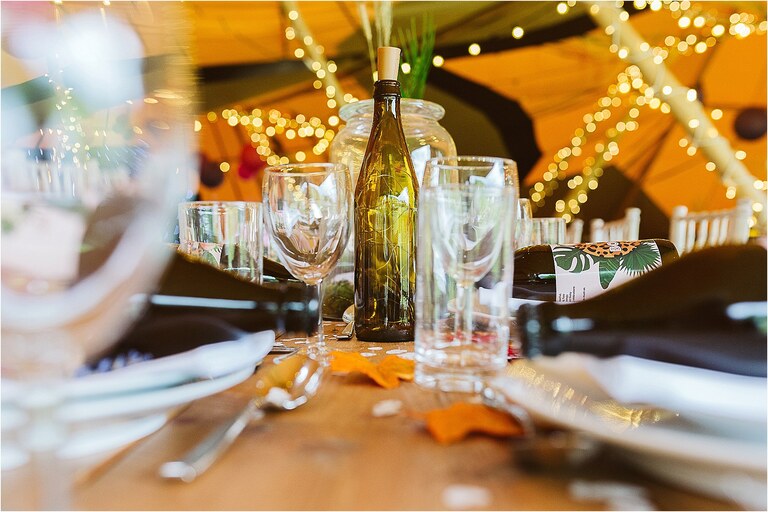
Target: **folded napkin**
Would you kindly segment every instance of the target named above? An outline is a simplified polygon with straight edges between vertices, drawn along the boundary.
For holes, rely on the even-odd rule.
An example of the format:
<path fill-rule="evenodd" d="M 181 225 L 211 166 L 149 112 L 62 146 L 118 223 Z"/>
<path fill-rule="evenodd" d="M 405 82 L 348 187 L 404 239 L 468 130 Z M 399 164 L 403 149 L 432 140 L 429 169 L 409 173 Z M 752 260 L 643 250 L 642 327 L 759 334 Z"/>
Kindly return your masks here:
<path fill-rule="evenodd" d="M 633 357 L 625 355 L 604 359 L 584 354 L 568 353 L 554 358 L 541 358 L 550 360 L 546 366 L 568 367 L 570 371 L 584 370 L 602 390 L 615 400 L 622 403 L 640 403 L 658 406 L 677 412 L 718 417 L 728 419 L 766 424 L 768 396 L 766 378 L 744 376 Z"/>
<path fill-rule="evenodd" d="M 190 314 L 165 317 L 151 314 L 147 314 L 134 324 L 108 352 L 102 353 L 90 358 L 87 364 L 94 367 L 104 358 L 111 359 L 134 352 L 148 355 L 153 359 L 188 351 L 198 347 L 218 342 L 236 340 L 244 337 L 249 333 L 219 318 Z"/>
<path fill-rule="evenodd" d="M 205 344 L 193 349 L 178 353 L 157 358 L 145 358 L 144 360 L 105 372 L 92 373 L 79 379 L 91 381 L 107 378 L 112 378 L 116 375 L 129 375 L 134 376 L 146 374 L 157 374 L 165 372 L 174 372 L 185 373 L 194 378 L 216 378 L 244 368 L 260 361 L 268 354 L 274 343 L 275 336 L 273 331 L 265 331 L 257 333 L 250 333 L 228 341 L 222 341 Z"/>

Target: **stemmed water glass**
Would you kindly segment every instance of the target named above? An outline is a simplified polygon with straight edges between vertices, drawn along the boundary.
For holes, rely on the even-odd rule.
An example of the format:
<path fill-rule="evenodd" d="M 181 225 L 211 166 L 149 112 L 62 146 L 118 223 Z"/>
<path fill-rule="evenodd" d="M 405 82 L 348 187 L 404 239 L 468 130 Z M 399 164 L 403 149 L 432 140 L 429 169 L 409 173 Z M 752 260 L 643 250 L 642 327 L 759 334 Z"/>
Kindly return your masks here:
<path fill-rule="evenodd" d="M 320 313 L 316 337 L 308 346 L 309 355 L 323 361 L 327 351 L 324 340 L 322 318 L 322 283 L 337 263 L 348 241 L 353 204 L 350 170 L 344 165 L 327 163 L 302 163 L 268 167 L 265 171 L 263 187 L 264 217 L 266 226 L 281 261 L 296 278 L 309 285 L 317 287 Z"/>
<path fill-rule="evenodd" d="M 130 6 L 77 5 L 69 9 L 56 4 L 3 5 L 3 46 L 14 63 L 2 77 L 3 110 L 2 115 L 2 346 L 3 408 L 13 408 L 27 423 L 18 429 L 17 440 L 30 462 L 34 503 L 21 504 L 24 508 L 69 509 L 69 473 L 62 468 L 57 454 L 68 439 L 68 426 L 59 413 L 68 388 L 67 380 L 84 360 L 114 343 L 132 319 L 132 298 L 151 292 L 169 254 L 162 238 L 170 232 L 173 210 L 184 192 L 187 172 L 195 167 L 191 108 L 194 92 L 191 68 L 178 43 L 178 34 L 170 34 L 158 20 L 174 20 L 180 14 L 173 5 L 155 5 L 140 13 Z M 16 508 L 5 501 L 17 497 L 14 489 L 3 489 L 3 508 Z"/>

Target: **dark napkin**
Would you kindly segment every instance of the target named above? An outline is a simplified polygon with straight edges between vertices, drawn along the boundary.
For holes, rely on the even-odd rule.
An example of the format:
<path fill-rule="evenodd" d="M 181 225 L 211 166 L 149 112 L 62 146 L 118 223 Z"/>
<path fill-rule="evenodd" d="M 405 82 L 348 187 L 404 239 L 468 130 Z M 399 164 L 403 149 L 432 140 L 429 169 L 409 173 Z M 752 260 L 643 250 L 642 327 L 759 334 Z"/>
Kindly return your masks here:
<path fill-rule="evenodd" d="M 219 319 L 211 317 L 200 317 L 192 315 L 181 315 L 169 318 L 154 318 L 150 321 L 139 321 L 109 351 L 89 360 L 86 365 L 95 369 L 102 360 L 118 360 L 121 356 L 125 357 L 129 354 L 141 354 L 143 360 L 159 358 L 188 351 L 203 345 L 239 339 L 248 333 L 231 325 Z"/>
<path fill-rule="evenodd" d="M 294 330 L 311 332 L 317 321 L 317 309 L 311 310 L 316 291 L 302 283 L 286 280 L 290 274 L 278 263 L 265 259 L 265 267 L 276 282 L 260 285 L 245 281 L 204 263 L 194 261 L 174 251 L 170 263 L 157 288 L 155 295 L 149 299 L 142 314 L 125 333 L 118 342 L 109 349 L 90 358 L 81 374 L 109 369 L 113 360 L 119 366 L 125 363 L 162 357 L 188 351 L 203 345 L 239 339 L 249 333 L 267 330 L 283 331 L 286 325 Z M 203 307 L 188 307 L 177 305 L 165 305 L 154 298 L 186 299 L 212 299 L 211 305 Z M 254 309 L 241 309 L 216 306 L 216 299 L 255 304 Z"/>

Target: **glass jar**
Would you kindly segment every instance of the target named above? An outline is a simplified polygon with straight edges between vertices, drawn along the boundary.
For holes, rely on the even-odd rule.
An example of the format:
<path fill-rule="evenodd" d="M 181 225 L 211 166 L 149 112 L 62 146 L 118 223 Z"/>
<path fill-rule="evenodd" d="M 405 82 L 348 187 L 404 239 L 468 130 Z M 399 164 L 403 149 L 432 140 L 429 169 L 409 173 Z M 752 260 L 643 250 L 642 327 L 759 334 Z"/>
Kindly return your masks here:
<path fill-rule="evenodd" d="M 420 99 L 402 98 L 401 103 L 401 114 L 404 133 L 419 184 L 421 184 L 427 160 L 436 157 L 456 156 L 456 146 L 450 134 L 438 121 L 443 118 L 445 111 L 443 107 L 435 103 Z M 330 145 L 330 160 L 334 163 L 345 163 L 350 169 L 353 176 L 353 188 L 356 183 L 372 128 L 373 106 L 373 98 L 344 105 L 340 110 L 339 116 L 346 124 L 338 133 Z M 341 318 L 342 313 L 353 301 L 354 244 L 354 231 L 346 248 L 334 270 L 324 283 L 324 305 L 323 310 L 325 318 Z"/>
<path fill-rule="evenodd" d="M 401 111 L 403 130 L 420 185 L 423 176 L 426 161 L 433 157 L 456 156 L 456 146 L 450 134 L 439 122 L 445 114 L 444 108 L 436 103 L 420 99 L 402 98 L 401 103 Z M 355 185 L 372 127 L 373 98 L 344 105 L 340 110 L 340 118 L 347 123 L 338 133 L 330 145 L 330 161 L 336 163 L 344 163 L 349 167 L 353 175 L 353 181 Z"/>

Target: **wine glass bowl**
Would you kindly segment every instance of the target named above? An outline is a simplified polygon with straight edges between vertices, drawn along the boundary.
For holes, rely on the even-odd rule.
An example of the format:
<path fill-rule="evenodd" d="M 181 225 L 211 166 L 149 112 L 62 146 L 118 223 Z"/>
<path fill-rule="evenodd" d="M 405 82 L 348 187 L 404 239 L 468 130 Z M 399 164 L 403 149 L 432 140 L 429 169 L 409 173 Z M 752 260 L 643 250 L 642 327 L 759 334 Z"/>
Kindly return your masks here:
<path fill-rule="evenodd" d="M 190 109 L 194 88 L 187 59 L 162 36 L 160 26 L 133 13 L 129 7 L 115 6 L 104 12 L 83 5 L 66 12 L 55 6 L 32 8 L 21 6 L 2 11 L 9 19 L 8 39 L 21 74 L 41 72 L 47 86 L 40 91 L 42 98 L 34 104 L 24 96 L 37 79 L 22 82 L 16 73 L 3 74 L 3 94 L 15 99 L 2 114 L 2 197 L 3 231 L 2 264 L 3 334 L 14 340 L 37 332 L 72 331 L 64 345 L 77 354 L 60 362 L 43 360 L 38 351 L 3 341 L 4 369 L 14 371 L 31 363 L 46 363 L 39 371 L 66 376 L 77 362 L 115 340 L 129 321 L 126 305 L 132 295 L 149 291 L 161 271 L 165 256 L 162 243 L 192 160 L 193 136 L 188 127 L 192 120 Z M 44 27 L 51 47 L 30 39 L 30 31 L 38 35 Z M 161 6 L 153 15 L 175 17 L 175 8 Z M 152 62 L 151 72 L 142 70 L 141 61 Z M 110 91 L 101 91 L 98 84 L 110 83 Z M 102 45 L 98 48 L 83 47 L 86 41 Z M 47 59 L 43 70 L 36 58 Z M 122 81 L 114 81 L 110 73 L 120 76 Z"/>
<path fill-rule="evenodd" d="M 337 263 L 349 239 L 352 208 L 351 174 L 345 164 L 307 163 L 303 164 L 288 164 L 270 167 L 265 170 L 263 189 L 264 212 L 266 227 L 281 261 L 294 276 L 308 285 L 317 286 L 319 300 L 322 305 L 322 283 Z M 322 357 L 325 350 L 322 329 L 322 315 L 321 311 L 316 341 L 310 348 L 312 353 Z"/>
<path fill-rule="evenodd" d="M 2 187 L 2 377 L 17 380 L 23 390 L 19 404 L 31 421 L 21 429 L 20 441 L 29 455 L 37 491 L 33 508 L 68 509 L 66 472 L 57 470 L 56 450 L 66 439 L 66 426 L 56 418 L 63 383 L 86 358 L 115 342 L 133 319 L 132 298 L 151 292 L 169 254 L 163 240 L 170 230 L 172 212 L 186 185 L 186 173 L 194 168 L 194 136 L 191 109 L 195 89 L 190 63 L 179 44 L 179 34 L 170 34 L 164 27 L 179 18 L 182 12 L 169 4 L 152 6 L 140 13 L 127 4 L 108 6 L 84 3 L 70 6 L 22 3 L 2 5 L 4 52 L 1 173 Z M 5 73 L 5 58 L 12 62 Z"/>
<path fill-rule="evenodd" d="M 451 186 L 446 186 L 441 188 L 424 190 L 424 194 L 430 196 L 425 202 L 429 203 L 434 202 L 434 207 L 429 213 L 429 217 L 435 237 L 434 251 L 449 275 L 464 287 L 471 286 L 486 274 L 497 260 L 503 239 L 501 231 L 504 224 L 498 221 L 499 217 L 508 215 L 509 200 L 502 188 L 494 188 Z"/>

